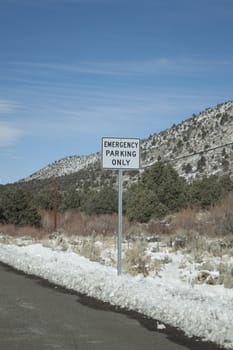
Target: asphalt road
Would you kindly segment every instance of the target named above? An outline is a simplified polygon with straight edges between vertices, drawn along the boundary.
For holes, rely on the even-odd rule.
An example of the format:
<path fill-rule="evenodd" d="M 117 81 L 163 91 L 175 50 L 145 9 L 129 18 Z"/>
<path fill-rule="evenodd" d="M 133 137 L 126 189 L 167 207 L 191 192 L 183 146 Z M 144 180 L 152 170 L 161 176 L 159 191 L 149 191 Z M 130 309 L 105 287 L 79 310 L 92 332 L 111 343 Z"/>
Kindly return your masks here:
<path fill-rule="evenodd" d="M 190 339 L 184 336 L 181 332 L 169 327 L 162 331 L 156 331 L 157 322 L 146 318 L 139 314 L 121 311 L 90 298 L 77 294 L 69 292 L 35 277 L 27 276 L 17 272 L 6 266 L 0 264 L 0 350 L 50 350 L 54 349 L 73 350 L 185 350 L 218 350 L 219 348 L 212 344 L 200 342 L 195 339 Z"/>

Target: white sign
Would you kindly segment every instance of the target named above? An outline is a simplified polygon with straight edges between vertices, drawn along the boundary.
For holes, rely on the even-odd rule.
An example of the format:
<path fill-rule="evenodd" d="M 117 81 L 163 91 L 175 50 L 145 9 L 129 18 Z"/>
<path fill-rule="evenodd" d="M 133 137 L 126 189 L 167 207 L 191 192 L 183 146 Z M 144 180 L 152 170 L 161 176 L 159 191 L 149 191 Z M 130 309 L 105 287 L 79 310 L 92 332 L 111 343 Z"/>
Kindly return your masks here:
<path fill-rule="evenodd" d="M 106 137 L 102 137 L 102 167 L 108 169 L 140 169 L 140 139 L 134 138 L 122 138 Z"/>

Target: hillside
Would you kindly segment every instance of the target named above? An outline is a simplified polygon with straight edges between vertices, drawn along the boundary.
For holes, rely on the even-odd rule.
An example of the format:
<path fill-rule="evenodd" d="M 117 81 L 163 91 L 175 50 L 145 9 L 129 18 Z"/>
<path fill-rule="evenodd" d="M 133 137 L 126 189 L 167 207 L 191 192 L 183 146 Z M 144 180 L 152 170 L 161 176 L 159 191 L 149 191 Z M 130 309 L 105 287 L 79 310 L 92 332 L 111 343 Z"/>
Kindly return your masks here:
<path fill-rule="evenodd" d="M 142 147 L 143 163 L 144 167 L 151 165 L 159 159 L 166 161 L 170 161 L 179 174 L 190 180 L 200 177 L 214 175 L 231 174 L 233 169 L 233 100 L 212 108 L 208 108 L 198 115 L 194 115 L 190 118 L 181 123 L 152 136 L 142 142 Z"/>
<path fill-rule="evenodd" d="M 184 177 L 190 182 L 194 179 L 212 175 L 232 174 L 233 168 L 233 101 L 229 101 L 211 108 L 208 108 L 197 115 L 194 115 L 181 123 L 156 134 L 151 135 L 149 138 L 141 141 L 142 169 L 150 166 L 159 160 L 167 162 L 171 162 L 180 175 Z M 66 177 L 69 175 L 77 174 L 77 176 L 82 183 L 91 178 L 97 185 L 103 181 L 103 178 L 109 182 L 110 172 L 105 176 L 100 168 L 100 153 L 83 156 L 70 156 L 57 161 L 49 165 L 21 181 L 26 182 L 33 180 L 37 180 L 48 179 L 54 176 L 59 177 Z M 130 178 L 126 176 L 126 183 L 135 177 L 129 174 Z"/>
<path fill-rule="evenodd" d="M 27 181 L 39 179 L 45 179 L 50 178 L 54 176 L 58 177 L 67 175 L 78 172 L 80 170 L 88 168 L 89 166 L 99 162 L 100 156 L 97 152 L 96 154 L 92 154 L 87 156 L 69 156 L 57 161 L 45 167 L 29 176 L 28 178 L 24 179 L 24 181 Z"/>

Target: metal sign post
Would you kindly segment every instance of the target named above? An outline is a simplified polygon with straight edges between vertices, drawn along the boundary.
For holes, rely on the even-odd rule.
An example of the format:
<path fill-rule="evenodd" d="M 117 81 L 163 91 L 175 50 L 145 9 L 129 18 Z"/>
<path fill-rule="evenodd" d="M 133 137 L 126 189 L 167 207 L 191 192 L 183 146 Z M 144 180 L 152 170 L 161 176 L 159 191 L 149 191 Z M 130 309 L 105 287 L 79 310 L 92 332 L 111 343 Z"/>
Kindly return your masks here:
<path fill-rule="evenodd" d="M 118 251 L 117 270 L 118 275 L 120 275 L 122 271 L 122 169 L 119 169 L 118 172 L 118 245 L 117 243 Z"/>
<path fill-rule="evenodd" d="M 122 184 L 123 170 L 134 170 L 140 168 L 140 140 L 135 138 L 125 138 L 103 137 L 102 140 L 102 165 L 103 169 L 118 169 L 118 241 L 117 246 L 118 250 L 117 257 L 117 272 L 119 276 L 122 272 Z"/>

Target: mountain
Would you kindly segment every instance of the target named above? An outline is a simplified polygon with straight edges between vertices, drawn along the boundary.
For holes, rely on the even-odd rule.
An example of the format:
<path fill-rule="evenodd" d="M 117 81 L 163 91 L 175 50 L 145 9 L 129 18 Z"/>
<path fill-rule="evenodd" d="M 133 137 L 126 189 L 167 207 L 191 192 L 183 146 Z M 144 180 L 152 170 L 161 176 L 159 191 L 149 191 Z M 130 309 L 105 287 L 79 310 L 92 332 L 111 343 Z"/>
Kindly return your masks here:
<path fill-rule="evenodd" d="M 233 101 L 229 101 L 207 109 L 197 115 L 193 114 L 190 118 L 159 133 L 151 135 L 150 137 L 141 141 L 141 158 L 142 170 L 150 166 L 159 160 L 171 163 L 180 175 L 184 177 L 189 181 L 205 176 L 229 174 L 233 174 Z M 83 156 L 68 156 L 49 165 L 21 181 L 26 182 L 33 180 L 49 179 L 54 176 L 59 177 L 66 177 L 69 175 L 77 174 L 80 180 L 81 172 L 85 176 L 90 172 L 93 181 L 99 183 L 105 178 L 109 178 L 113 172 L 107 172 L 108 176 L 103 175 L 100 166 L 100 153 Z M 131 182 L 137 175 L 133 172 L 126 172 L 128 175 L 126 182 Z M 97 182 L 96 176 L 100 177 Z M 86 181 L 83 178 L 82 182 Z"/>
<path fill-rule="evenodd" d="M 78 172 L 81 170 L 86 169 L 92 165 L 93 165 L 99 162 L 100 158 L 100 153 L 95 153 L 97 154 L 93 154 L 85 156 L 69 156 L 50 164 L 26 178 L 22 181 L 38 180 L 51 178 L 51 177 L 55 176 L 57 177 L 64 176 Z"/>
<path fill-rule="evenodd" d="M 190 118 L 177 125 L 174 124 L 172 127 L 150 137 L 142 142 L 142 147 L 143 165 L 146 167 L 151 165 L 158 160 L 171 162 L 174 167 L 180 175 L 184 177 L 190 181 L 199 177 L 214 175 L 232 174 L 233 166 L 233 100 L 219 105 L 212 108 L 208 108 L 204 111 L 195 116 L 195 114 Z"/>

